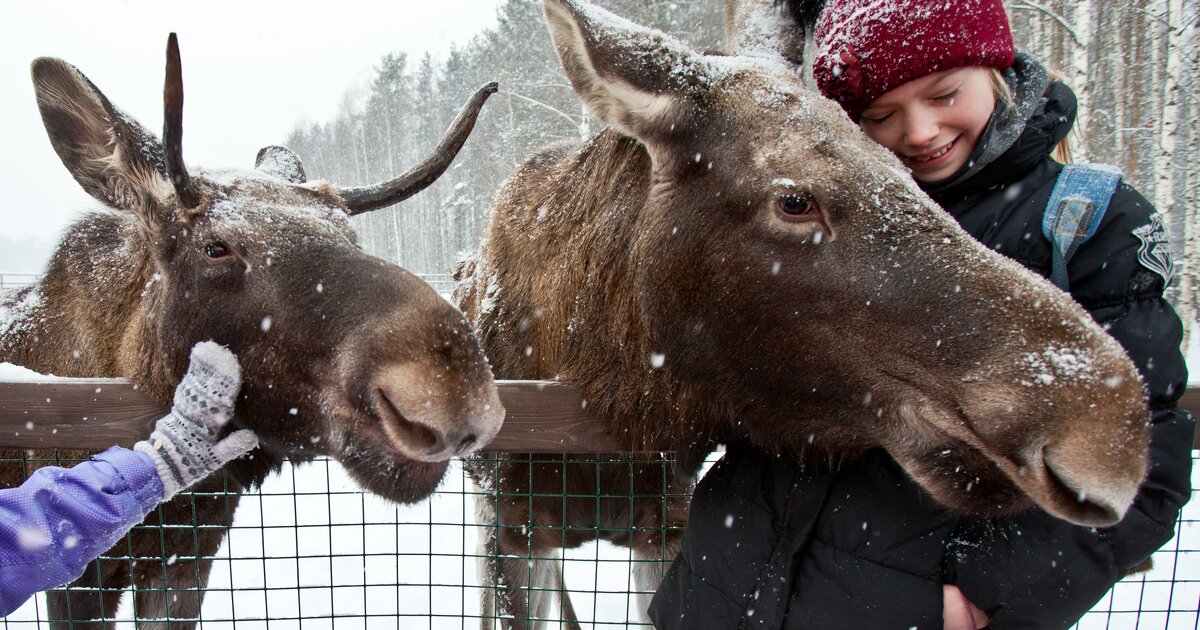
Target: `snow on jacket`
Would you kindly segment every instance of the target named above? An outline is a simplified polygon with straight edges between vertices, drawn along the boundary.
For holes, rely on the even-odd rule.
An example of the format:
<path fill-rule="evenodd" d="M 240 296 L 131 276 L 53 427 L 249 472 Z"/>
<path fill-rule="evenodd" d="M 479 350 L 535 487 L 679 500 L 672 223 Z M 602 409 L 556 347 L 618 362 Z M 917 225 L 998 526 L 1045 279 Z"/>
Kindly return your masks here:
<path fill-rule="evenodd" d="M 109 549 L 131 528 L 142 521 L 161 499 L 163 487 L 152 461 L 146 455 L 127 449 L 115 447 L 71 468 L 46 467 L 36 470 L 21 486 L 0 491 L 0 617 L 6 616 L 18 608 L 35 593 L 70 582 L 79 577 L 90 561 Z"/>
<path fill-rule="evenodd" d="M 1170 269 L 1144 245 L 1163 229 L 1151 204 L 1131 186 L 1120 185 L 1095 236 L 1080 248 L 1068 265 L 1072 296 L 1124 347 L 1144 378 L 1151 409 L 1151 439 L 1148 476 L 1126 517 L 1116 526 L 1099 529 L 1075 526 L 1036 510 L 990 520 L 958 518 L 939 507 L 880 449 L 834 469 L 765 455 L 744 444 L 735 444 L 697 485 L 681 550 L 651 604 L 651 616 L 659 629 L 810 628 L 823 630 L 873 628 L 942 628 L 942 583 L 955 584 L 990 616 L 992 630 L 1068 628 L 1112 587 L 1114 583 L 1171 538 L 1181 508 L 1189 498 L 1194 419 L 1176 406 L 1187 382 L 1180 319 L 1162 296 Z M 1041 220 L 1061 166 L 1048 156 L 1073 125 L 1077 101 L 1067 85 L 1050 81 L 1035 60 L 1020 54 L 1011 79 L 1018 102 L 998 108 L 971 162 L 946 185 L 926 190 L 982 243 L 1048 278 L 1051 268 L 1051 248 L 1041 232 Z M 1032 104 L 1021 94 L 1036 94 Z"/>

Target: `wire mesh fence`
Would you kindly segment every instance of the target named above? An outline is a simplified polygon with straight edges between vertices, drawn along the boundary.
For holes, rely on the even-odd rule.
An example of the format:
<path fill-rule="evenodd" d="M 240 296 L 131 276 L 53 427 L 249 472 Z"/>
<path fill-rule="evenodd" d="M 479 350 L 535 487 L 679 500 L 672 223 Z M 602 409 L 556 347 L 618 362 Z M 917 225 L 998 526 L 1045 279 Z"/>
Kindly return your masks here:
<path fill-rule="evenodd" d="M 362 491 L 335 461 L 323 459 L 307 464 L 287 464 L 258 490 L 235 500 L 220 492 L 193 493 L 193 502 L 224 501 L 233 520 L 206 577 L 195 560 L 197 545 L 188 550 L 147 554 L 133 553 L 133 542 L 119 543 L 104 561 L 120 564 L 129 575 L 156 563 L 187 568 L 188 581 L 142 585 L 166 601 L 201 596 L 204 602 L 195 616 L 171 620 L 170 628 L 476 628 L 494 621 L 494 592 L 484 588 L 485 554 L 479 544 L 500 528 L 564 538 L 563 528 L 547 526 L 545 516 L 534 512 L 530 523 L 498 523 L 494 517 L 499 491 L 479 489 L 456 461 L 435 496 L 417 505 L 401 506 Z M 1193 501 L 1185 510 L 1174 539 L 1155 555 L 1153 571 L 1123 580 L 1079 623 L 1078 628 L 1197 628 L 1200 605 L 1200 502 Z M 557 567 L 570 594 L 571 610 L 584 628 L 648 627 L 639 611 L 650 594 L 636 579 L 638 559 L 629 549 L 604 542 L 588 542 L 557 556 L 508 558 L 534 572 L 547 561 Z M 50 620 L 46 595 L 39 595 L 4 620 L 4 628 L 136 627 L 164 621 L 152 607 L 140 609 L 132 587 L 96 584 L 81 589 L 84 595 L 123 598 L 115 616 L 93 623 L 81 617 Z M 204 533 L 224 529 L 218 525 L 154 525 L 160 520 L 153 514 L 137 531 L 164 538 L 164 531 L 181 530 L 198 542 Z M 60 461 L 37 451 L 0 464 L 30 468 Z M 556 604 L 542 611 L 544 623 L 515 626 L 561 628 L 565 610 Z M 590 461 L 576 457 L 571 466 L 621 466 L 601 457 Z M 611 539 L 612 532 L 597 530 L 582 538 Z M 597 502 L 621 498 L 590 495 L 573 497 Z M 664 459 L 660 465 L 668 476 L 672 462 Z M 555 586 L 534 585 L 538 588 L 557 594 Z M 566 529 L 588 527 L 574 523 Z"/>

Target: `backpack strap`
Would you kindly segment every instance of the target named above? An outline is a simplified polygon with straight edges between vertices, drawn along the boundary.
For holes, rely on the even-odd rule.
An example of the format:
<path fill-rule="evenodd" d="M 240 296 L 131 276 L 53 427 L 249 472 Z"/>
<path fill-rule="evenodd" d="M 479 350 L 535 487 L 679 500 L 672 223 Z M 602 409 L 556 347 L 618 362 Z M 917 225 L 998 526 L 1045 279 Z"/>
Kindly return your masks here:
<path fill-rule="evenodd" d="M 1062 290 L 1069 291 L 1067 263 L 1079 246 L 1093 236 L 1107 209 L 1110 200 L 1122 178 L 1122 173 L 1118 168 L 1108 165 L 1084 163 L 1065 164 L 1055 184 L 1044 214 L 1042 225 L 1043 235 L 1050 241 L 1052 248 L 1052 270 L 1051 281 Z"/>

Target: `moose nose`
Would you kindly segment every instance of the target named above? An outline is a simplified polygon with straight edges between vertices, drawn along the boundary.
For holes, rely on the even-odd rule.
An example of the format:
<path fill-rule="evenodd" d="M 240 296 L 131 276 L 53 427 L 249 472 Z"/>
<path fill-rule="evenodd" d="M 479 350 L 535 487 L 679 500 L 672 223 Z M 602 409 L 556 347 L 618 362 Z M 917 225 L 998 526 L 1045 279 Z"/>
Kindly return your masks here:
<path fill-rule="evenodd" d="M 430 461 L 442 461 L 453 456 L 460 457 L 471 452 L 479 439 L 473 433 L 467 435 L 456 441 L 455 438 L 448 438 L 444 436 L 439 436 L 430 447 L 426 449 L 425 453 L 430 459 Z"/>
<path fill-rule="evenodd" d="M 444 409 L 438 409 L 432 400 L 425 400 L 414 406 L 405 396 L 399 396 L 384 389 L 376 389 L 377 406 L 382 426 L 392 444 L 408 456 L 419 461 L 440 462 L 470 452 L 478 442 L 478 436 L 470 426 L 456 426 L 454 419 L 445 417 Z"/>
<path fill-rule="evenodd" d="M 502 425 L 504 411 L 494 384 L 490 379 L 473 387 L 449 384 L 445 379 L 431 378 L 429 372 L 413 364 L 404 364 L 380 370 L 373 380 L 372 402 L 380 424 L 391 446 L 408 458 L 426 462 L 440 462 L 469 454 L 491 440 Z"/>
<path fill-rule="evenodd" d="M 1058 495 L 1052 514 L 1056 509 L 1065 518 L 1082 525 L 1095 526 L 1110 526 L 1120 521 L 1133 501 L 1142 480 L 1144 468 L 1127 471 L 1105 470 L 1095 463 L 1100 459 L 1063 451 L 1058 445 L 1049 445 L 1041 452 L 1041 461 L 1048 486 L 1047 494 Z"/>

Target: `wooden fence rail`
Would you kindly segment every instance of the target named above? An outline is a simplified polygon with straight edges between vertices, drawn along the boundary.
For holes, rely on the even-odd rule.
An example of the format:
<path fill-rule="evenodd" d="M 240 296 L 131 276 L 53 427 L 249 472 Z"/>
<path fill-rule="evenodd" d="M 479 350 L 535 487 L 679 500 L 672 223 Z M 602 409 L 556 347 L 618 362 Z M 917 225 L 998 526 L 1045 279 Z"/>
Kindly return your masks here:
<path fill-rule="evenodd" d="M 33 449 L 65 448 L 95 450 L 115 445 L 129 445 L 148 434 L 151 423 L 166 413 L 166 409 L 148 400 L 130 383 L 122 379 L 59 379 L 45 382 L 0 382 L 0 448 Z M 589 413 L 577 387 L 550 381 L 498 381 L 498 389 L 507 414 L 503 429 L 486 450 L 558 453 L 616 452 L 622 450 L 615 439 Z M 1200 417 L 1200 387 L 1191 387 L 1184 393 L 1181 405 Z M 1194 447 L 1200 448 L 1199 434 Z"/>

